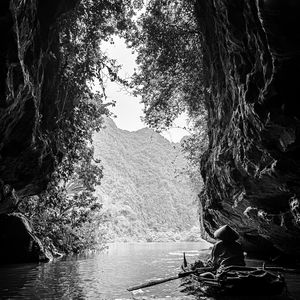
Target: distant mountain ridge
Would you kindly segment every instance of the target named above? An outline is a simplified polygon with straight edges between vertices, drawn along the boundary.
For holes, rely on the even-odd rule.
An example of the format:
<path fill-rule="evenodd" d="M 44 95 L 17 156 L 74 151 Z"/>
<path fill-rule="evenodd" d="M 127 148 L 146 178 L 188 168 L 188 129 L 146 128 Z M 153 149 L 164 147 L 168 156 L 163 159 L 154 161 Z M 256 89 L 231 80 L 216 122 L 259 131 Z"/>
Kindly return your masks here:
<path fill-rule="evenodd" d="M 104 167 L 104 177 L 101 184 L 96 190 L 96 194 L 104 205 L 104 209 L 110 220 L 108 228 L 110 240 L 125 241 L 138 240 L 142 241 L 163 240 L 172 240 L 185 239 L 184 235 L 189 235 L 192 228 L 198 234 L 197 206 L 196 201 L 197 195 L 188 176 L 179 172 L 187 165 L 185 159 L 180 151 L 180 145 L 171 143 L 159 134 L 148 128 L 144 128 L 134 132 L 118 129 L 112 119 L 108 118 L 105 120 L 106 128 L 94 135 L 95 157 L 100 159 Z"/>

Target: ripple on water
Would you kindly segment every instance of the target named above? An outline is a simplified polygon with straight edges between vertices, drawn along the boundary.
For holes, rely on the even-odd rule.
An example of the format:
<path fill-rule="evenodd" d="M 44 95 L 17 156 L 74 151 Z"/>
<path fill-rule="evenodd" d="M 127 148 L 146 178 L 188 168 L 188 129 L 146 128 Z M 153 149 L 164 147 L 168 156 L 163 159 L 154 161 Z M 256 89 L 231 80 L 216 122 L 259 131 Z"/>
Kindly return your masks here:
<path fill-rule="evenodd" d="M 11 266 L 5 269 L 0 269 L 0 299 L 114 299 L 177 299 L 191 299 L 180 293 L 178 280 L 144 289 L 135 295 L 127 291 L 128 287 L 136 285 L 155 279 L 173 276 L 179 272 L 184 252 L 190 256 L 188 261 L 191 262 L 196 259 L 198 255 L 202 255 L 201 249 L 202 243 L 141 243 L 137 244 L 113 244 L 107 252 L 64 259 L 47 264 L 37 265 Z"/>
<path fill-rule="evenodd" d="M 179 260 L 180 258 L 182 261 L 183 254 L 182 252 L 178 253 L 180 252 L 176 253 L 178 252 L 170 252 L 169 255 L 174 256 L 179 256 Z M 198 253 L 185 253 L 185 256 L 188 257 L 195 257 L 199 256 L 200 252 L 196 252 Z"/>

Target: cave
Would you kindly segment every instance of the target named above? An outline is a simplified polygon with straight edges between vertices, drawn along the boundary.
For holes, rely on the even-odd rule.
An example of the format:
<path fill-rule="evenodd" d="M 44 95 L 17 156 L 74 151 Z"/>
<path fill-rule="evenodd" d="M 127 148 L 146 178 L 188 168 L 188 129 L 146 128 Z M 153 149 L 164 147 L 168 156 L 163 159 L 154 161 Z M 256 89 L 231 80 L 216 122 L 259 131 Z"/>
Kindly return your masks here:
<path fill-rule="evenodd" d="M 249 252 L 257 251 L 255 246 L 264 245 L 270 256 L 277 256 L 283 253 L 295 257 L 299 256 L 298 242 L 299 238 L 298 200 L 299 196 L 299 160 L 296 154 L 299 144 L 299 113 L 296 107 L 299 58 L 299 16 L 299 4 L 293 1 L 282 2 L 278 1 L 198 1 L 198 12 L 199 28 L 203 33 L 206 52 L 204 54 L 207 85 L 210 91 L 207 95 L 209 138 L 209 148 L 202 158 L 202 175 L 206 186 L 200 196 L 204 211 L 203 220 L 207 232 L 211 234 L 222 224 L 230 224 L 240 232 L 245 245 Z M 274 249 L 270 251 L 270 244 Z"/>
<path fill-rule="evenodd" d="M 206 91 L 205 100 L 208 117 L 209 147 L 202 157 L 201 171 L 205 187 L 199 195 L 203 213 L 199 216 L 203 229 L 211 238 L 215 229 L 224 224 L 229 224 L 240 233 L 242 241 L 249 253 L 267 255 L 273 258 L 287 256 L 300 257 L 300 217 L 299 196 L 300 164 L 298 155 L 300 124 L 297 102 L 300 41 L 300 4 L 296 1 L 256 0 L 212 1 L 196 0 L 195 5 L 198 28 L 201 33 Z M 6 0 L 1 2 L 1 13 L 0 17 L 2 40 L 0 47 L 0 233 L 1 244 L 15 249 L 19 244 L 4 242 L 11 239 L 7 230 L 8 220 L 16 220 L 17 227 L 22 220 L 24 228 L 28 227 L 27 221 L 14 212 L 20 201 L 26 201 L 26 197 L 38 194 L 45 189 L 56 166 L 62 159 L 63 153 L 58 147 L 55 133 L 56 125 L 65 92 L 57 88 L 60 84 L 57 73 L 60 68 L 58 34 L 54 26 L 59 17 L 72 10 L 79 1 L 71 0 L 44 2 Z M 38 253 L 43 247 L 30 233 L 26 240 L 30 254 L 25 257 L 24 261 L 48 259 Z M 1 246 L 0 261 L 10 252 Z M 261 253 L 262 245 L 267 253 Z M 30 239 L 34 240 L 34 248 Z"/>

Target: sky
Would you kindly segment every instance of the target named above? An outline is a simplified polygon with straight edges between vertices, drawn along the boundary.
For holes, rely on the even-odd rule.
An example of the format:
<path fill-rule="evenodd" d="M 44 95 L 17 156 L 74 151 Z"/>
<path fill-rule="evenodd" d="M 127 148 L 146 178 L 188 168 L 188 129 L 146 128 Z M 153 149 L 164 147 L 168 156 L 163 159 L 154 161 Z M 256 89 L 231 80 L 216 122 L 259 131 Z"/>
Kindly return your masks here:
<path fill-rule="evenodd" d="M 140 103 L 141 99 L 132 95 L 123 87 L 119 84 L 107 80 L 106 85 L 106 93 L 108 98 L 108 102 L 112 100 L 116 101 L 116 105 L 110 109 L 116 117 L 113 119 L 119 129 L 131 131 L 135 131 L 148 126 L 141 121 L 143 114 L 143 104 Z M 135 68 L 137 67 L 135 62 L 136 54 L 132 53 L 131 49 L 127 48 L 125 42 L 120 38 L 115 36 L 114 40 L 115 44 L 105 43 L 102 48 L 107 53 L 109 57 L 117 60 L 117 64 L 122 65 L 120 72 L 121 77 L 130 77 L 133 73 Z M 180 141 L 182 137 L 189 134 L 186 130 L 179 128 L 172 128 L 167 131 L 160 133 L 170 141 L 175 143 Z M 186 126 L 186 116 L 180 116 L 175 123 L 175 127 L 182 127 Z"/>

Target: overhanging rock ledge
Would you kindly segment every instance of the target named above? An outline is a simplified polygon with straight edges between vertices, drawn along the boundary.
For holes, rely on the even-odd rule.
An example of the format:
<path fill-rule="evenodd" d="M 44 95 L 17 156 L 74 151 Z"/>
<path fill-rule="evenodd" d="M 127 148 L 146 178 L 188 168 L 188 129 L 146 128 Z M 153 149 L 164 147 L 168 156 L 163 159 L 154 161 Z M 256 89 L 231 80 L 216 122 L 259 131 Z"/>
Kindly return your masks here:
<path fill-rule="evenodd" d="M 200 196 L 203 209 L 203 223 L 206 231 L 211 235 L 220 225 L 229 224 L 242 234 L 242 241 L 250 253 L 258 252 L 274 258 L 281 253 L 300 257 L 300 212 L 299 208 L 300 184 L 300 158 L 299 153 L 300 111 L 297 107 L 299 101 L 300 39 L 300 1 L 258 1 L 225 0 L 211 1 L 198 0 L 196 5 L 199 28 L 203 36 L 204 68 L 206 83 L 206 106 L 208 111 L 209 147 L 202 159 L 201 169 L 205 187 Z"/>

